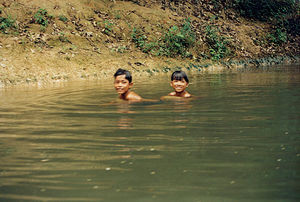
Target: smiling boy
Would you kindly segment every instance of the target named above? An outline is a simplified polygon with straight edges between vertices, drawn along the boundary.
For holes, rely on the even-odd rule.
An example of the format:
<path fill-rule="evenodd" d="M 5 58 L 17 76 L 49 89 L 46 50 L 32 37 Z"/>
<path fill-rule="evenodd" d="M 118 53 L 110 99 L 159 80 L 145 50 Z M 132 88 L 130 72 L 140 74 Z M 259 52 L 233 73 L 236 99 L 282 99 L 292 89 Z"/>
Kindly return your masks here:
<path fill-rule="evenodd" d="M 189 81 L 187 76 L 185 72 L 183 71 L 176 71 L 172 73 L 171 78 L 171 82 L 170 84 L 174 90 L 175 91 L 170 93 L 167 95 L 172 96 L 187 98 L 190 98 L 191 96 L 191 94 L 184 90 L 188 87 L 189 83 Z"/>
<path fill-rule="evenodd" d="M 135 93 L 131 91 L 130 90 L 130 89 L 133 85 L 132 81 L 132 77 L 129 71 L 119 68 L 114 75 L 114 86 L 118 94 L 120 99 L 131 101 L 141 101 L 142 99 L 142 97 Z"/>

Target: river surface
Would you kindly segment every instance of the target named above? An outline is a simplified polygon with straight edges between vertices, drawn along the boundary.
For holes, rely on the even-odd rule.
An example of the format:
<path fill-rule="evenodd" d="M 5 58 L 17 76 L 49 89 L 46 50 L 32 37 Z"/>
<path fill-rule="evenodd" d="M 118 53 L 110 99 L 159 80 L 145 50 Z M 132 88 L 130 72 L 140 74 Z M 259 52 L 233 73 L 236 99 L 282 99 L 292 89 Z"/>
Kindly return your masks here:
<path fill-rule="evenodd" d="M 130 104 L 126 102 L 116 102 L 117 95 L 113 87 L 112 81 L 79 82 L 67 83 L 57 87 L 39 89 L 39 88 L 0 89 L 0 201 L 66 201 L 143 202 L 232 202 L 275 201 L 281 202 L 300 201 L 300 150 L 300 65 L 293 65 L 241 71 L 233 73 L 211 74 L 202 74 L 190 76 L 189 92 L 194 95 L 194 99 L 145 102 Z M 169 78 L 166 74 L 136 81 L 133 90 L 145 98 L 158 99 L 170 92 Z"/>

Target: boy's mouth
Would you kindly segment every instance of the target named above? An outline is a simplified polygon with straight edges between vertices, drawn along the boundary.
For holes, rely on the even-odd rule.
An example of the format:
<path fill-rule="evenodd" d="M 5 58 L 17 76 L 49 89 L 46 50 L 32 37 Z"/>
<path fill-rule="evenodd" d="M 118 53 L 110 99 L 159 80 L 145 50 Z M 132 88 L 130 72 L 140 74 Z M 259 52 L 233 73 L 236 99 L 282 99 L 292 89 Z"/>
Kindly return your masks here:
<path fill-rule="evenodd" d="M 124 92 L 124 89 L 122 88 L 116 88 L 116 90 L 119 94 L 120 93 Z"/>
<path fill-rule="evenodd" d="M 175 89 L 180 90 L 184 89 L 183 88 L 182 86 L 175 86 Z"/>
<path fill-rule="evenodd" d="M 184 87 L 175 87 L 174 90 L 179 93 L 183 92 L 185 89 Z"/>

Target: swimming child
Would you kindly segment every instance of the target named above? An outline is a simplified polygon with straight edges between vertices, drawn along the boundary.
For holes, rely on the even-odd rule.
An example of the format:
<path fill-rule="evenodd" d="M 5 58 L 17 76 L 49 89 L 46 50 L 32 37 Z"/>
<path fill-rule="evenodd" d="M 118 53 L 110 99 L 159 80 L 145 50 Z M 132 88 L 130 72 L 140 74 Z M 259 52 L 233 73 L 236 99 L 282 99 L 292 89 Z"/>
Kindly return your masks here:
<path fill-rule="evenodd" d="M 115 80 L 114 81 L 114 86 L 118 94 L 120 99 L 131 101 L 141 101 L 142 99 L 142 97 L 135 93 L 131 91 L 130 90 L 130 89 L 133 85 L 132 81 L 132 77 L 129 71 L 119 68 L 114 75 Z"/>
<path fill-rule="evenodd" d="M 173 96 L 186 98 L 190 98 L 191 96 L 191 94 L 184 90 L 188 87 L 189 83 L 189 81 L 187 76 L 185 72 L 183 71 L 176 71 L 172 73 L 171 78 L 171 82 L 170 84 L 174 90 L 174 92 L 169 93 L 168 96 Z"/>

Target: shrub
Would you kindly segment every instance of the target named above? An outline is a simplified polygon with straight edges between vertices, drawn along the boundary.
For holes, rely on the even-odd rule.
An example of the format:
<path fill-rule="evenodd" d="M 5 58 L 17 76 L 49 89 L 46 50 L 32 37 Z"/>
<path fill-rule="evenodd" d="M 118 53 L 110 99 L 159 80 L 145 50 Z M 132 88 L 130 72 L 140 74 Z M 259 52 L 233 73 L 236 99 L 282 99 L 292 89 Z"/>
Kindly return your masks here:
<path fill-rule="evenodd" d="M 157 56 L 158 54 L 159 56 L 159 50 L 161 49 L 158 43 L 156 42 L 148 42 L 150 43 L 145 43 L 145 44 L 142 50 L 143 52 L 147 53 L 151 52 L 150 53 Z"/>
<path fill-rule="evenodd" d="M 209 53 L 212 59 L 216 61 L 221 59 L 229 55 L 230 54 L 230 50 L 228 46 L 229 42 L 226 39 L 226 38 L 220 35 L 218 30 L 217 27 L 213 26 L 207 26 L 206 29 L 206 40 L 209 47 Z"/>
<path fill-rule="evenodd" d="M 186 19 L 183 25 L 180 30 L 177 26 L 172 26 L 165 34 L 164 36 L 160 42 L 160 55 L 164 55 L 169 57 L 173 57 L 179 55 L 186 57 L 189 55 L 188 49 L 195 43 L 195 35 L 192 29 L 191 23 L 189 18 L 187 19 Z"/>
<path fill-rule="evenodd" d="M 141 49 L 143 50 L 146 44 L 146 40 L 147 38 L 140 29 L 139 29 L 135 27 L 134 27 L 131 34 L 132 43 L 133 41 L 136 47 Z"/>
<path fill-rule="evenodd" d="M 131 34 L 131 39 L 133 43 L 134 41 L 135 46 L 141 50 L 145 53 L 150 53 L 154 55 L 161 55 L 169 57 L 174 57 L 180 55 L 183 57 L 188 57 L 192 55 L 187 51 L 195 42 L 196 38 L 191 25 L 190 19 L 186 19 L 184 23 L 181 28 L 176 26 L 172 26 L 167 32 L 165 32 L 164 36 L 158 40 L 154 42 L 147 42 L 147 38 L 141 30 L 134 27 Z"/>
<path fill-rule="evenodd" d="M 48 19 L 51 18 L 48 14 L 47 10 L 45 9 L 40 9 L 35 13 L 33 18 L 35 23 L 39 24 L 45 27 L 47 27 L 48 23 Z"/>
<path fill-rule="evenodd" d="M 154 42 L 147 42 L 147 38 L 140 29 L 133 28 L 131 36 L 133 42 L 135 43 L 136 47 L 140 48 L 144 53 L 150 53 L 154 55 L 161 55 L 169 57 L 174 57 L 180 55 L 183 57 L 188 57 L 192 55 L 187 51 L 195 42 L 195 35 L 192 29 L 190 19 L 186 19 L 184 23 L 181 28 L 177 27 L 178 26 L 173 26 L 166 32 L 163 37 L 158 40 Z"/>
<path fill-rule="evenodd" d="M 283 43 L 286 43 L 287 41 L 287 32 L 283 29 L 278 28 L 276 29 L 267 36 L 267 37 L 271 43 L 277 44 L 279 45 Z"/>
<path fill-rule="evenodd" d="M 16 28 L 15 21 L 15 20 L 11 18 L 11 16 L 6 17 L 8 18 L 2 17 L 0 17 L 0 30 L 3 32 L 7 32 L 5 31 L 9 28 Z"/>

